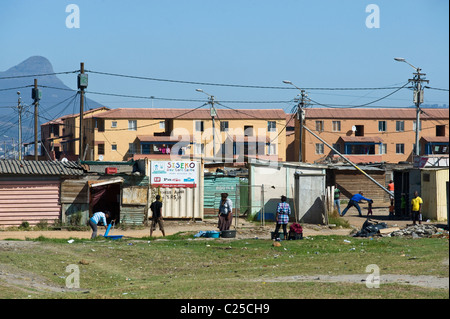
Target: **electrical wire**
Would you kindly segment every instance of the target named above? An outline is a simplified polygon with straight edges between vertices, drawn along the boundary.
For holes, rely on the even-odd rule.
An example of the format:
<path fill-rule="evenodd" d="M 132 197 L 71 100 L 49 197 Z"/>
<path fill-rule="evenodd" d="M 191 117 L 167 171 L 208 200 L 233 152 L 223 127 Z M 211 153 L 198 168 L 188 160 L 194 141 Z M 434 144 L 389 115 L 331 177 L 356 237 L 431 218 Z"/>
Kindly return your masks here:
<path fill-rule="evenodd" d="M 394 94 L 404 88 L 410 83 L 408 81 L 407 83 L 386 95 L 373 101 L 363 104 L 359 105 L 355 105 L 344 107 L 347 108 L 355 108 L 364 107 L 375 103 L 387 98 L 388 97 Z M 335 108 L 335 107 L 329 104 L 326 104 L 320 103 L 310 98 L 308 99 L 314 103 L 314 104 L 326 107 Z"/>
<path fill-rule="evenodd" d="M 76 70 L 74 71 L 56 72 L 52 73 L 36 74 L 24 75 L 12 76 L 0 77 L 0 80 L 9 79 L 25 78 L 30 77 L 38 77 L 55 75 L 68 74 L 79 72 L 80 72 L 80 70 Z"/>
<path fill-rule="evenodd" d="M 264 89 L 292 90 L 297 89 L 292 87 L 286 86 L 267 86 L 255 85 L 233 84 L 216 83 L 206 82 L 198 82 L 194 81 L 178 80 L 158 78 L 139 76 L 129 75 L 107 72 L 103 72 L 92 70 L 85 70 L 85 72 L 90 73 L 102 75 L 135 79 L 174 83 L 189 84 L 197 85 L 214 86 L 230 87 L 241 88 Z M 303 88 L 309 90 L 379 90 L 392 89 L 397 87 L 389 87 L 367 88 L 324 88 L 312 87 L 310 88 Z"/>

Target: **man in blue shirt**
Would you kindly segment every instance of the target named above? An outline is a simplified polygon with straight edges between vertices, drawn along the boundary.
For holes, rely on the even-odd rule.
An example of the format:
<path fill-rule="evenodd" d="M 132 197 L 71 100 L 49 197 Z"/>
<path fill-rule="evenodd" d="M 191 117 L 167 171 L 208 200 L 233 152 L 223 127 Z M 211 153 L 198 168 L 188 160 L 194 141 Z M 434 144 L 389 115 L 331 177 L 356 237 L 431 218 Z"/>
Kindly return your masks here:
<path fill-rule="evenodd" d="M 361 209 L 358 203 L 362 200 L 371 201 L 371 199 L 365 198 L 362 191 L 361 191 L 357 194 L 353 195 L 353 196 L 350 200 L 347 206 L 343 211 L 341 215 L 342 216 L 344 216 L 348 210 L 350 208 L 353 206 L 357 208 L 358 212 L 360 217 L 362 217 Z"/>
<path fill-rule="evenodd" d="M 89 219 L 89 223 L 91 228 L 93 232 L 92 231 L 91 239 L 94 239 L 97 235 L 97 224 L 101 221 L 103 222 L 103 226 L 104 226 L 106 230 L 108 225 L 107 222 L 107 217 L 108 219 L 111 215 L 108 210 L 103 213 L 104 212 L 97 212 Z"/>

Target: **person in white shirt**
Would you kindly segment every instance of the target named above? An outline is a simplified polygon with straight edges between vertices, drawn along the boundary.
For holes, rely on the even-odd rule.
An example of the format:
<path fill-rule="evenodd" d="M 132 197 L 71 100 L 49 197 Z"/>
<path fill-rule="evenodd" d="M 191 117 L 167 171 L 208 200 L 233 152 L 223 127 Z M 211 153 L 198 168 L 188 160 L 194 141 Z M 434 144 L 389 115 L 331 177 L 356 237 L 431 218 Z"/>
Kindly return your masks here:
<path fill-rule="evenodd" d="M 97 226 L 100 220 L 101 221 L 102 221 L 106 231 L 108 224 L 106 219 L 110 217 L 110 213 L 107 211 L 103 212 L 97 212 L 89 219 L 89 223 L 91 228 L 93 232 L 91 236 L 91 239 L 94 239 L 97 235 Z"/>

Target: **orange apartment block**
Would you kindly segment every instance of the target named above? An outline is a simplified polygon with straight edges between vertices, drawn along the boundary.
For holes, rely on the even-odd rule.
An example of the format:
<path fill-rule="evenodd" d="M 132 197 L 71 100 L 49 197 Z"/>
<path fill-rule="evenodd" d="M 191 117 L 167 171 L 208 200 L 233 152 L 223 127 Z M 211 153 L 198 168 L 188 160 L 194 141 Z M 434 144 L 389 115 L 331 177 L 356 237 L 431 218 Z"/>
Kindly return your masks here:
<path fill-rule="evenodd" d="M 190 109 L 130 108 L 119 108 L 85 117 L 87 130 L 85 134 L 88 147 L 86 154 L 86 160 L 123 161 L 142 158 L 159 159 L 163 160 L 171 159 L 175 156 L 211 159 L 214 155 L 218 158 L 232 162 L 243 162 L 252 157 L 261 159 L 281 161 L 286 161 L 286 135 L 284 131 L 286 124 L 286 113 L 281 109 L 249 109 L 241 110 L 217 109 L 217 114 L 214 118 L 214 129 L 210 110 L 206 108 L 194 110 Z"/>
<path fill-rule="evenodd" d="M 43 124 L 41 126 L 41 134 L 42 148 L 45 148 L 41 152 L 41 157 L 46 160 L 50 159 L 54 160 L 64 157 L 70 160 L 75 160 L 78 158 L 79 148 L 78 144 L 79 138 L 79 121 L 80 119 L 79 114 L 69 114 Z M 110 110 L 108 107 L 102 107 L 90 110 L 84 112 L 84 117 Z M 85 133 L 92 129 L 85 125 Z"/>
<path fill-rule="evenodd" d="M 356 108 L 352 109 L 326 108 L 310 108 L 305 110 L 305 117 L 304 126 L 311 130 L 339 152 L 355 163 L 368 163 L 385 162 L 389 163 L 408 162 L 413 162 L 413 156 L 415 145 L 416 112 L 414 108 L 397 109 L 393 108 Z M 424 108 L 420 116 L 420 144 L 419 149 L 420 155 L 449 156 L 449 109 L 434 109 Z M 321 141 L 304 129 L 302 144 L 303 161 L 309 163 L 320 162 L 339 159 L 337 155 Z M 300 128 L 299 121 L 295 120 L 295 153 L 298 161 Z"/>

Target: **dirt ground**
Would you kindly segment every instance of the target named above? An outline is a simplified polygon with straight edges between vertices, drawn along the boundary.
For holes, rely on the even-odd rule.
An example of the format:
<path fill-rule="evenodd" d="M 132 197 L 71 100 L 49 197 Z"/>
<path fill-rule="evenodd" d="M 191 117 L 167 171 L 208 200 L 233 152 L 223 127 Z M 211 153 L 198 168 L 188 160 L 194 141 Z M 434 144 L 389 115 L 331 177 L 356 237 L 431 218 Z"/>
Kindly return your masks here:
<path fill-rule="evenodd" d="M 66 288 L 55 286 L 36 274 L 11 268 L 10 266 L 0 263 L 0 281 L 4 285 L 22 289 L 29 292 L 29 297 L 36 293 L 43 292 L 64 292 L 70 290 Z M 6 241 L 3 239 L 32 239 L 41 236 L 49 238 L 90 238 L 92 231 L 0 231 L 0 250 L 15 250 L 39 244 L 38 242 L 28 241 Z M 352 209 L 343 218 L 350 222 L 352 229 L 329 226 L 302 224 L 305 237 L 320 235 L 350 235 L 352 231 L 359 230 L 367 218 L 359 217 L 356 210 Z M 282 277 L 264 278 L 265 282 L 340 282 L 365 284 L 367 274 L 327 276 L 326 275 L 308 276 L 303 275 Z M 449 289 L 449 282 L 448 278 L 429 276 L 409 276 L 384 274 L 380 283 L 397 283 L 432 288 Z M 195 232 L 213 230 L 217 230 L 217 220 L 208 218 L 203 221 L 195 221 L 165 220 L 166 235 L 174 234 L 180 232 Z M 274 223 L 267 223 L 264 227 L 258 223 L 251 223 L 243 219 L 239 219 L 237 225 L 237 238 L 250 238 L 269 239 L 274 227 Z M 390 227 L 404 228 L 412 222 L 408 220 L 390 220 L 386 207 L 374 208 L 374 215 L 370 220 L 384 222 Z M 110 235 L 120 235 L 137 238 L 149 236 L 149 226 L 143 229 L 127 230 L 113 229 Z M 152 234 L 161 238 L 161 233 L 158 229 Z M 441 262 L 447 266 L 450 260 L 446 259 Z M 103 228 L 99 228 L 99 234 L 102 234 Z M 424 223 L 431 224 L 429 221 Z"/>
<path fill-rule="evenodd" d="M 360 230 L 367 217 L 359 217 L 355 208 L 353 208 L 342 218 L 348 221 L 352 228 L 344 228 L 320 225 L 308 224 L 302 224 L 304 237 L 320 235 L 350 235 L 355 229 Z M 91 230 L 81 231 L 68 231 L 64 230 L 54 231 L 10 231 L 0 230 L 0 240 L 11 239 L 17 239 L 21 240 L 37 238 L 41 236 L 48 238 L 74 238 L 87 239 L 91 237 Z M 164 220 L 165 235 L 169 235 L 181 232 L 197 232 L 202 231 L 217 230 L 217 220 L 214 218 L 207 218 L 202 221 L 182 220 Z M 272 230 L 273 232 L 276 225 L 272 222 L 267 222 L 264 226 L 259 222 L 250 222 L 240 217 L 236 225 L 234 220 L 231 229 L 237 229 L 236 238 L 249 238 L 270 239 Z M 387 205 L 386 203 L 386 207 L 374 207 L 372 221 L 385 222 L 390 227 L 396 227 L 403 228 L 412 222 L 409 220 L 403 220 L 389 219 Z M 128 229 L 124 230 L 115 228 L 110 231 L 109 235 L 123 235 L 124 239 L 128 237 L 139 238 L 150 235 L 149 227 L 138 227 L 141 229 Z M 153 232 L 153 236 L 161 238 L 162 234 L 158 228 Z M 98 235 L 104 234 L 105 229 L 99 226 Z M 431 222 L 423 222 L 429 225 Z M 363 208 L 363 215 L 365 211 Z"/>

